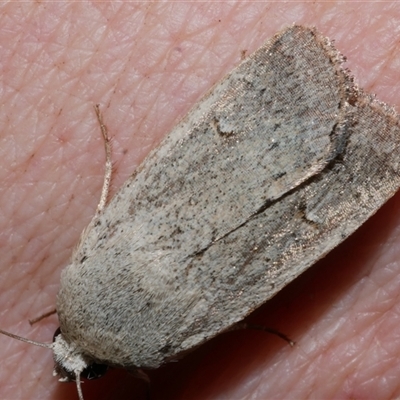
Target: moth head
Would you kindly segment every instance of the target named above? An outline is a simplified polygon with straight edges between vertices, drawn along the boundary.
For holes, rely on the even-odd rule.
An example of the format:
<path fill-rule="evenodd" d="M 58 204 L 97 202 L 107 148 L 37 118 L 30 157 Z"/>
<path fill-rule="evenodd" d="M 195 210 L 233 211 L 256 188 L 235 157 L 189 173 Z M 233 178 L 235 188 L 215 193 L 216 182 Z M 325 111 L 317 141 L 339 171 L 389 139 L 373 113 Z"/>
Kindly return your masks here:
<path fill-rule="evenodd" d="M 59 328 L 55 332 L 53 339 L 53 343 L 44 343 L 38 342 L 15 335 L 0 329 L 0 333 L 15 339 L 34 345 L 51 349 L 53 352 L 53 357 L 55 362 L 55 366 L 53 372 L 53 376 L 58 376 L 60 382 L 66 382 L 75 381 L 76 383 L 78 395 L 80 400 L 84 400 L 82 392 L 80 378 L 95 379 L 104 375 L 108 368 L 106 365 L 96 363 L 82 352 L 76 345 L 65 340 Z"/>
<path fill-rule="evenodd" d="M 53 375 L 59 377 L 59 381 L 66 382 L 77 381 L 77 376 L 90 380 L 99 378 L 107 372 L 108 366 L 103 364 L 99 364 L 95 362 L 89 357 L 85 355 L 76 345 L 65 340 L 61 332 L 60 328 L 58 328 L 53 337 L 52 347 L 55 364 Z"/>

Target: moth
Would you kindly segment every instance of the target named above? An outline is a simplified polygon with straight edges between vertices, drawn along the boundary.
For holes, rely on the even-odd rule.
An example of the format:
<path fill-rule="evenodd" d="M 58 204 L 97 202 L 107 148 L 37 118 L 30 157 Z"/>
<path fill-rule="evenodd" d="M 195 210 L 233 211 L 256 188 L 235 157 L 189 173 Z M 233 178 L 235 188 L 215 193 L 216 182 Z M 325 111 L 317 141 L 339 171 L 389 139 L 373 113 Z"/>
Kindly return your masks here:
<path fill-rule="evenodd" d="M 52 344 L 38 344 L 52 349 L 56 364 L 55 371 L 62 380 L 75 380 L 80 399 L 84 399 L 79 379 L 98 365 L 115 366 L 136 370 L 155 368 L 182 355 L 213 337 L 230 329 L 350 235 L 383 205 L 400 187 L 400 135 L 399 116 L 395 111 L 358 87 L 343 66 L 343 58 L 328 39 L 312 28 L 293 26 L 274 36 L 209 91 L 136 170 L 110 202 L 106 204 L 107 188 L 103 193 L 98 211 L 82 236 L 70 263 L 62 273 L 56 307 L 61 329 Z"/>

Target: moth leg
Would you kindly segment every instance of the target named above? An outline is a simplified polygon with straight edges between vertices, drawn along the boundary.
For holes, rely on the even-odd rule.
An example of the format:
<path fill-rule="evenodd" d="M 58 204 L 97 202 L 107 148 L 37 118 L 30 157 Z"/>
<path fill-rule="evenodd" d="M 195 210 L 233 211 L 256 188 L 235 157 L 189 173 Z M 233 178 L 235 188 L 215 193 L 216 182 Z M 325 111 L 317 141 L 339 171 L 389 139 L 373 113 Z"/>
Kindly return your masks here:
<path fill-rule="evenodd" d="M 43 319 L 48 317 L 54 314 L 56 314 L 56 309 L 53 309 L 53 310 L 46 312 L 39 316 L 32 319 L 29 319 L 29 322 L 31 326 L 36 323 L 42 320 Z"/>
<path fill-rule="evenodd" d="M 129 370 L 129 373 L 134 376 L 134 377 L 143 381 L 148 384 L 150 383 L 150 379 L 148 375 L 141 369 L 135 369 L 133 370 Z"/>
<path fill-rule="evenodd" d="M 146 391 L 145 396 L 146 400 L 151 400 L 151 382 L 149 376 L 141 369 L 136 369 L 132 370 L 128 370 L 130 371 L 128 372 L 136 378 L 142 381 L 146 386 Z"/>
<path fill-rule="evenodd" d="M 102 115 L 100 111 L 98 103 L 95 108 L 96 115 L 99 123 L 104 142 L 106 157 L 105 168 L 105 172 L 102 190 L 100 200 L 96 211 L 96 215 L 98 215 L 102 212 L 106 205 L 109 193 L 109 189 L 111 180 L 112 172 L 111 149 L 111 143 L 110 139 L 108 135 L 108 130 L 106 126 L 103 121 Z"/>
<path fill-rule="evenodd" d="M 260 330 L 268 333 L 273 334 L 279 337 L 285 341 L 286 341 L 292 348 L 295 344 L 296 343 L 287 336 L 281 332 L 275 329 L 266 327 L 261 325 L 247 323 L 245 322 L 238 322 L 230 328 L 227 332 L 235 330 L 246 329 Z"/>

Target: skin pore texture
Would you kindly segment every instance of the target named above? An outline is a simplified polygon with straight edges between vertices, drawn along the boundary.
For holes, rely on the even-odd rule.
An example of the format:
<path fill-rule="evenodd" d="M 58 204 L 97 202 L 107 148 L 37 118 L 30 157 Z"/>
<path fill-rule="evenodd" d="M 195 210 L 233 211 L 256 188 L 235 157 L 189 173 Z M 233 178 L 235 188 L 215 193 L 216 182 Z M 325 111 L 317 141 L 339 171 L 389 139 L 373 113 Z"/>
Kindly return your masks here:
<path fill-rule="evenodd" d="M 276 32 L 293 23 L 317 27 L 324 35 L 335 40 L 335 46 L 350 60 L 346 64 L 360 86 L 400 111 L 399 66 L 400 5 L 393 3 L 231 3 L 208 4 L 172 3 L 162 4 L 87 3 L 6 4 L 0 7 L 0 44 L 2 65 L 0 122 L 1 126 L 0 167 L 1 180 L 0 241 L 0 328 L 37 341 L 50 342 L 58 323 L 54 315 L 30 327 L 28 320 L 54 308 L 61 269 L 67 265 L 80 234 L 94 214 L 100 194 L 104 168 L 104 148 L 93 105 L 99 103 L 112 140 L 114 168 L 112 194 L 125 181 L 147 154 L 211 86 Z M 180 361 L 150 372 L 152 399 L 393 398 L 400 395 L 400 277 L 399 250 L 400 198 L 397 194 L 354 235 L 286 288 L 249 318 L 251 322 L 279 329 L 297 342 L 293 349 L 279 338 L 256 331 L 236 331 L 218 337 Z M 53 362 L 50 351 L 0 336 L 0 399 L 68 399 L 77 397 L 75 384 L 60 384 L 52 375 Z M 145 384 L 125 371 L 112 370 L 101 380 L 82 383 L 85 399 L 141 399 L 145 397 Z"/>

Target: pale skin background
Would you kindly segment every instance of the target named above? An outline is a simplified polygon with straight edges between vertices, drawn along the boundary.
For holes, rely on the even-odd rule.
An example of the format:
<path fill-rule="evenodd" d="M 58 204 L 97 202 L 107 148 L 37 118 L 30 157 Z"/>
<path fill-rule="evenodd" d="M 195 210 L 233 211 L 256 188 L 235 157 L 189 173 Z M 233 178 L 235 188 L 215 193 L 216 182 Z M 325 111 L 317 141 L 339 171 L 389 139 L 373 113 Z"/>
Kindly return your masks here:
<path fill-rule="evenodd" d="M 99 102 L 113 140 L 114 192 L 147 154 L 204 93 L 239 62 L 243 51 L 252 52 L 277 31 L 295 22 L 318 27 L 325 35 L 336 39 L 336 47 L 349 58 L 348 65 L 360 85 L 400 111 L 400 4 L 375 2 L 367 3 L 201 3 L 37 3 L 3 4 L 0 8 L 0 47 L 1 73 L 0 102 L 0 328 L 40 341 L 49 342 L 58 325 L 56 315 L 31 327 L 27 320 L 54 308 L 60 273 L 66 265 L 82 230 L 90 220 L 98 202 L 103 175 L 104 150 L 92 105 Z M 257 331 L 234 332 L 215 339 L 183 360 L 151 373 L 153 399 L 241 399 L 292 398 L 389 399 L 400 395 L 400 198 L 398 194 L 351 238 L 284 290 L 251 318 L 252 322 L 278 328 L 298 343 L 293 349 L 276 337 Z M 75 399 L 75 384 L 59 384 L 52 376 L 52 356 L 50 351 L 0 336 L 0 399 Z M 83 384 L 85 399 L 142 399 L 145 385 L 125 372 L 113 370 L 102 380 Z"/>

